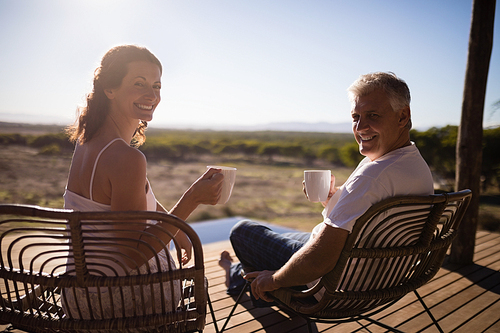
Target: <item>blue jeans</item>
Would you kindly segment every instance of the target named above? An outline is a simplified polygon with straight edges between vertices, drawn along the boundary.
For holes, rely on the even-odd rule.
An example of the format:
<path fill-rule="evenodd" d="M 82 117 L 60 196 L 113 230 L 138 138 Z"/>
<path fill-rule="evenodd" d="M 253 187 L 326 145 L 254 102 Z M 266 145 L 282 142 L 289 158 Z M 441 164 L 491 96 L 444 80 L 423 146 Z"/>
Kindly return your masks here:
<path fill-rule="evenodd" d="M 228 289 L 228 294 L 233 295 L 238 294 L 245 282 L 240 273 L 242 267 L 248 267 L 257 271 L 266 270 L 279 270 L 309 239 L 311 233 L 305 232 L 295 232 L 279 234 L 273 231 L 269 228 L 259 223 L 244 220 L 237 223 L 232 229 L 230 235 L 230 240 L 236 255 L 241 263 L 233 263 L 231 269 L 230 287 Z"/>

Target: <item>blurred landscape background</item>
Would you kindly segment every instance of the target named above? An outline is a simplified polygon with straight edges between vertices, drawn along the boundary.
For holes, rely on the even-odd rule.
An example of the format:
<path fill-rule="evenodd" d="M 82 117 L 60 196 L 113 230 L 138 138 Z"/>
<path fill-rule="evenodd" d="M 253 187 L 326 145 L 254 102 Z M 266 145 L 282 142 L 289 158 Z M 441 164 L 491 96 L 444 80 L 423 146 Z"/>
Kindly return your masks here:
<path fill-rule="evenodd" d="M 240 216 L 268 222 L 306 231 L 321 221 L 322 204 L 308 202 L 302 191 L 303 171 L 307 169 L 331 169 L 336 178 L 336 185 L 342 184 L 362 158 L 358 151 L 358 146 L 350 133 L 271 131 L 205 131 L 150 128 L 147 132 L 147 142 L 139 148 L 148 158 L 148 177 L 158 200 L 169 210 L 185 191 L 206 169 L 206 165 L 226 165 L 238 168 L 236 181 L 231 198 L 226 205 L 200 206 L 187 221 L 191 222 L 236 216 Z M 38 125 L 0 122 L 0 203 L 28 204 L 56 208 L 63 208 L 63 195 L 74 146 L 67 140 L 63 126 L 49 125 Z M 436 191 L 453 191 L 455 172 L 455 150 L 458 126 L 439 127 L 434 127 L 424 131 L 412 130 L 411 137 L 432 169 Z M 500 232 L 500 127 L 484 129 L 481 198 L 479 229 Z"/>

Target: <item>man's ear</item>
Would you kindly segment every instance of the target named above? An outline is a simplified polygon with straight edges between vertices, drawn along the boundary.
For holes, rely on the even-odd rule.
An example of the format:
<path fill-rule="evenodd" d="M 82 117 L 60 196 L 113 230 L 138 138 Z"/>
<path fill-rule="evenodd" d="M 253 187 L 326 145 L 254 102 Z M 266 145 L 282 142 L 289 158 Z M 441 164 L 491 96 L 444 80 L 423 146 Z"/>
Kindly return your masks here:
<path fill-rule="evenodd" d="M 401 128 L 405 127 L 410 120 L 411 118 L 411 112 L 409 106 L 405 106 L 400 112 L 399 121 L 399 125 Z"/>
<path fill-rule="evenodd" d="M 108 98 L 109 99 L 111 100 L 114 99 L 114 90 L 112 89 L 104 89 L 104 92 Z"/>

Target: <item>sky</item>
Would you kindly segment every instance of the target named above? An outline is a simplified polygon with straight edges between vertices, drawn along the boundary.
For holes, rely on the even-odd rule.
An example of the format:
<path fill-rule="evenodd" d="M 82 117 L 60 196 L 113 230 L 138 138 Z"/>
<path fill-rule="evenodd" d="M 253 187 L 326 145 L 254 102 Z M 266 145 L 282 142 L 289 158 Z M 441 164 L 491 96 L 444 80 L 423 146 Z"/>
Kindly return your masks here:
<path fill-rule="evenodd" d="M 223 127 L 255 125 L 280 122 L 329 123 L 349 123 L 351 119 L 346 89 L 361 74 L 378 71 L 392 71 L 408 83 L 412 96 L 412 116 L 414 128 L 421 129 L 459 124 L 466 64 L 472 5 L 472 0 L 350 0 L 272 0 L 85 0 L 0 0 L 0 121 L 18 121 L 21 116 L 26 122 L 69 124 L 75 120 L 77 107 L 84 105 L 85 95 L 90 92 L 93 73 L 106 51 L 115 45 L 134 44 L 147 47 L 159 58 L 163 66 L 161 100 L 150 126 L 218 129 Z M 497 3 L 493 50 L 491 58 L 484 112 L 484 127 L 500 125 L 500 110 L 492 105 L 500 99 L 500 5 Z"/>

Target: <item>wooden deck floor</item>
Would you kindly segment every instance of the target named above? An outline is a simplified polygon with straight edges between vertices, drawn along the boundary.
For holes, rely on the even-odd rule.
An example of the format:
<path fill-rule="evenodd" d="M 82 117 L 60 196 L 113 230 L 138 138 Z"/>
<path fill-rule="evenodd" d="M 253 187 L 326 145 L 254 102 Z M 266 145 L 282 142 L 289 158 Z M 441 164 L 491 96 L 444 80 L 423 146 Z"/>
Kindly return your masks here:
<path fill-rule="evenodd" d="M 445 332 L 500 332 L 500 233 L 477 232 L 476 250 L 473 265 L 462 266 L 446 263 L 431 282 L 419 289 L 420 294 Z M 242 304 L 238 306 L 225 331 L 241 333 L 248 332 L 307 332 L 306 322 L 303 318 L 290 316 L 277 308 L 254 308 L 246 294 Z M 209 292 L 219 329 L 222 327 L 234 303 L 234 299 L 225 293 L 224 271 L 217 265 L 221 250 L 233 251 L 228 241 L 209 244 L 205 246 L 206 275 L 209 281 Z M 438 332 L 414 295 L 410 294 L 391 307 L 376 316 L 377 320 L 406 332 Z M 360 324 L 355 322 L 338 325 L 326 324 L 316 324 L 316 332 L 385 332 L 385 330 L 372 324 L 363 329 Z M 205 332 L 215 332 L 215 328 L 208 314 Z"/>
<path fill-rule="evenodd" d="M 418 290 L 445 332 L 500 332 L 500 233 L 477 232 L 476 250 L 473 265 L 461 266 L 446 263 L 431 282 Z M 238 306 L 225 331 L 229 333 L 264 332 L 278 333 L 283 332 L 292 332 L 296 333 L 307 332 L 306 322 L 302 318 L 290 316 L 276 307 L 266 308 L 254 308 L 246 294 L 242 303 Z M 218 260 L 222 250 L 232 251 L 228 240 L 204 245 L 206 273 L 209 283 L 209 292 L 219 329 L 222 327 L 234 303 L 234 299 L 226 294 L 224 271 L 218 265 Z M 378 314 L 376 319 L 406 332 L 438 332 L 412 293 L 405 297 L 390 308 Z M 357 322 L 338 325 L 316 324 L 315 328 L 316 332 L 385 332 L 385 330 L 372 324 L 363 329 Z M 209 313 L 206 327 L 204 332 L 211 333 L 216 331 Z M 0 332 L 23 332 L 18 330 L 11 330 L 5 325 L 0 325 Z"/>

